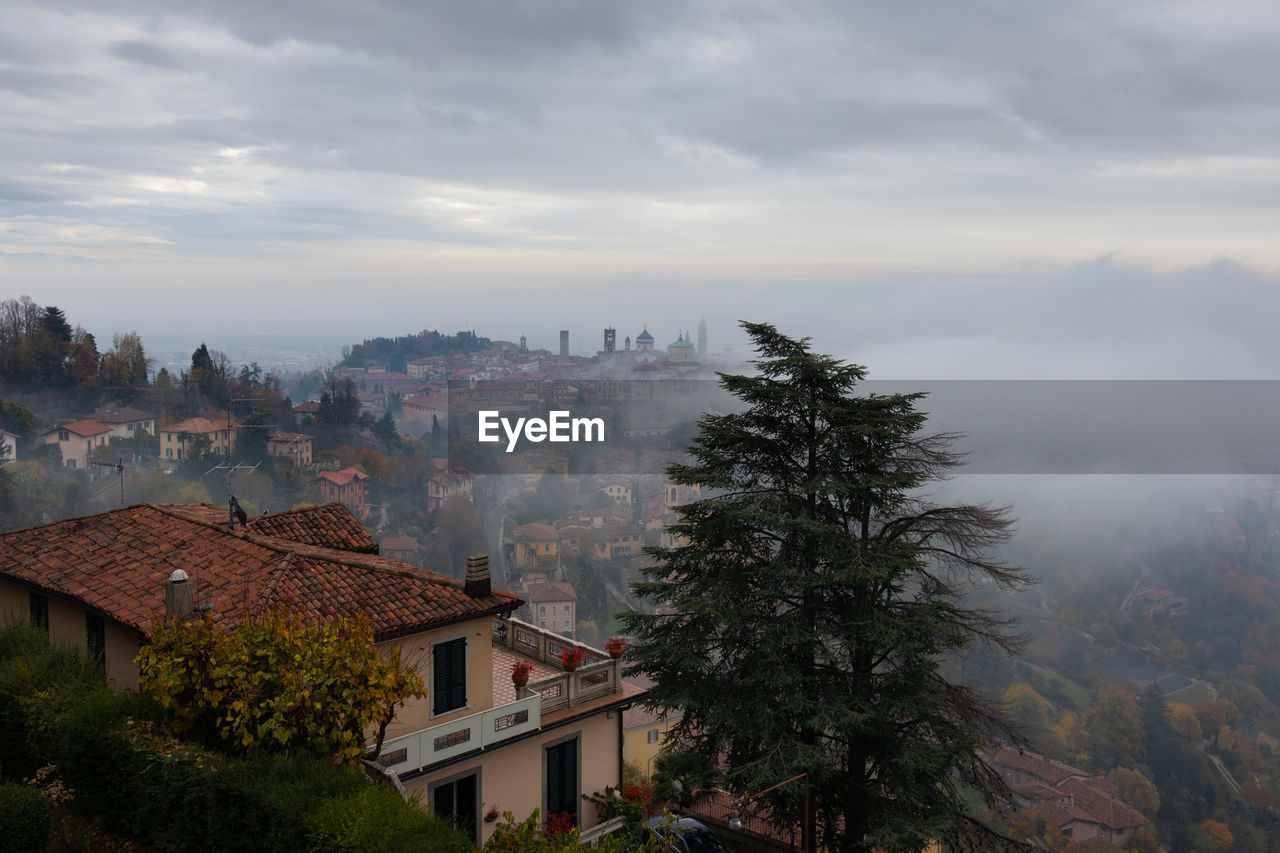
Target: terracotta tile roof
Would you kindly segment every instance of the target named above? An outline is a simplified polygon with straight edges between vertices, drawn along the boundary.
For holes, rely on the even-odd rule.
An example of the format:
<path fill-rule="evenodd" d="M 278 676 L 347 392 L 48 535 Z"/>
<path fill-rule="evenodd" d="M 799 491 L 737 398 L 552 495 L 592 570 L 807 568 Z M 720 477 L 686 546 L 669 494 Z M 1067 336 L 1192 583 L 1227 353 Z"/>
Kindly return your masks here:
<path fill-rule="evenodd" d="M 341 486 L 347 485 L 354 481 L 367 479 L 368 475 L 353 468 L 348 468 L 333 472 L 326 471 L 318 475 L 316 479 L 320 479 L 329 481 Z"/>
<path fill-rule="evenodd" d="M 146 420 L 154 419 L 156 415 L 134 408 L 125 406 L 108 409 L 100 408 L 91 413 L 88 418 L 106 424 L 123 424 Z"/>
<path fill-rule="evenodd" d="M 204 434 L 228 429 L 228 422 L 224 420 L 216 420 L 205 417 L 192 417 L 167 426 L 161 427 L 160 430 L 166 432 L 182 432 L 194 434 Z M 230 423 L 230 429 L 239 429 L 238 425 L 233 419 Z"/>
<path fill-rule="evenodd" d="M 248 521 L 248 530 L 261 535 L 301 543 L 357 553 L 378 554 L 378 543 L 346 506 L 340 503 L 329 503 L 254 517 Z M 228 529 L 229 520 L 226 508 L 205 504 L 167 505 L 167 510 L 199 522 L 220 525 L 223 530 Z"/>
<path fill-rule="evenodd" d="M 1085 772 L 1072 766 L 1045 757 L 1035 753 L 1009 746 L 1003 746 L 990 757 L 990 763 L 998 768 L 1002 767 L 1023 772 L 1052 786 L 1056 786 L 1064 780 L 1073 776 L 1087 776 Z"/>
<path fill-rule="evenodd" d="M 319 401 L 307 401 L 293 406 L 294 413 L 313 414 L 318 413 L 320 406 Z"/>
<path fill-rule="evenodd" d="M 1083 809 L 1097 822 L 1113 830 L 1140 827 L 1151 823 L 1148 819 L 1097 784 L 1097 780 L 1073 779 L 1064 780 L 1057 788 L 1072 797 L 1075 806 Z"/>
<path fill-rule="evenodd" d="M 554 542 L 558 540 L 558 534 L 555 528 L 547 524 L 536 522 L 533 522 L 517 526 L 514 531 L 517 541 L 545 541 Z"/>
<path fill-rule="evenodd" d="M 41 435 L 48 435 L 63 429 L 82 437 L 91 437 L 111 431 L 111 428 L 95 420 L 86 419 L 65 424 L 47 431 Z"/>
<path fill-rule="evenodd" d="M 196 580 L 196 603 L 209 606 L 214 624 L 229 625 L 281 604 L 317 621 L 365 614 L 380 641 L 463 620 L 508 612 L 520 605 L 518 597 L 500 590 L 475 598 L 465 595 L 461 581 L 381 557 L 304 544 L 202 521 L 172 507 L 143 504 L 0 535 L 0 576 L 79 602 L 144 635 L 164 617 L 163 582 L 180 567 Z"/>
<path fill-rule="evenodd" d="M 575 601 L 579 600 L 571 584 L 562 582 L 534 583 L 528 586 L 527 591 L 530 602 Z"/>
<path fill-rule="evenodd" d="M 269 440 L 273 442 L 297 442 L 314 439 L 312 435 L 300 433 L 293 433 L 278 430 L 271 435 Z"/>

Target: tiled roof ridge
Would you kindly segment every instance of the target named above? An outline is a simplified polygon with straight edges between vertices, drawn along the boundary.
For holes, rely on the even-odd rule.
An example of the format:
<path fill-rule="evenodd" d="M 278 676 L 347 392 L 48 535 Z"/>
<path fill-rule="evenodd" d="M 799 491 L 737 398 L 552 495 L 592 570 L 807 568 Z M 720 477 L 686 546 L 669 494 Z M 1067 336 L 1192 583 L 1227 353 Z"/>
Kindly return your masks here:
<path fill-rule="evenodd" d="M 464 588 L 464 582 L 435 571 L 426 569 L 402 570 L 370 562 L 366 558 L 377 560 L 389 560 L 389 558 L 309 544 L 255 532 L 243 527 L 228 531 L 225 525 L 183 515 L 172 511 L 165 505 L 147 503 L 142 505 L 158 510 L 164 514 L 188 523 L 197 524 L 217 531 L 225 535 L 232 535 L 282 555 L 297 555 L 350 566 L 364 570 L 377 572 L 388 575 L 425 579 L 442 585 L 460 589 Z"/>

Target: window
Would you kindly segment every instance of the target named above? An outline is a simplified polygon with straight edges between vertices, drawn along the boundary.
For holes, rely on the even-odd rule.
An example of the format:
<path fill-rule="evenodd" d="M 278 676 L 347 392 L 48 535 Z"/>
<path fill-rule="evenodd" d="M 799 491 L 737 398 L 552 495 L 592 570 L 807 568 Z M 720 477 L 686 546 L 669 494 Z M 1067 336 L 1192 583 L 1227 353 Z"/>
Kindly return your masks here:
<path fill-rule="evenodd" d="M 546 770 L 546 814 L 567 813 L 571 815 L 572 825 L 578 825 L 579 802 L 577 742 L 576 738 L 546 748 L 544 762 Z"/>
<path fill-rule="evenodd" d="M 465 707 L 467 703 L 466 688 L 466 638 L 462 637 L 451 641 L 435 644 L 432 649 L 432 656 L 433 715 L 440 715 Z"/>
<path fill-rule="evenodd" d="M 29 605 L 31 623 L 48 631 L 48 597 L 33 592 L 29 594 Z"/>
<path fill-rule="evenodd" d="M 566 618 L 564 621 L 564 630 L 568 631 L 569 629 L 570 631 L 570 620 Z"/>
<path fill-rule="evenodd" d="M 69 431 L 65 430 L 59 430 L 59 441 L 70 441 L 70 436 Z"/>
<path fill-rule="evenodd" d="M 86 631 L 87 649 L 90 656 L 100 667 L 105 665 L 105 624 L 102 616 L 86 612 Z"/>
<path fill-rule="evenodd" d="M 173 449 L 171 448 L 166 448 L 166 457 L 168 458 L 172 458 L 173 456 Z"/>
<path fill-rule="evenodd" d="M 539 627 L 542 629 L 546 629 L 547 625 L 546 620 L 540 620 L 539 623 Z"/>
<path fill-rule="evenodd" d="M 656 744 L 659 740 L 659 731 L 656 727 L 647 731 L 647 742 L 650 744 Z"/>
<path fill-rule="evenodd" d="M 66 462 L 66 466 L 72 468 L 76 468 L 76 459 L 67 459 Z"/>

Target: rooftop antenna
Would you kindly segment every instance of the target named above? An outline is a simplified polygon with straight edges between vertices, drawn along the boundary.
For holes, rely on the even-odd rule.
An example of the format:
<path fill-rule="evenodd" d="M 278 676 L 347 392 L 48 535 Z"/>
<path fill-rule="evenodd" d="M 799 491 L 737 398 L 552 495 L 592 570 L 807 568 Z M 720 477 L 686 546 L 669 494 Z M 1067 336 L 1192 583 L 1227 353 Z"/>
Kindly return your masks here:
<path fill-rule="evenodd" d="M 120 493 L 120 506 L 125 506 L 125 498 L 124 483 L 126 466 L 124 466 L 122 457 L 119 457 L 116 463 L 97 461 L 91 461 L 90 464 L 96 467 L 103 467 L 115 469 L 118 472 Z M 108 486 L 100 490 L 91 497 L 95 499 L 107 491 Z"/>
<path fill-rule="evenodd" d="M 226 472 L 225 476 L 226 488 L 228 496 L 228 516 L 230 528 L 234 529 L 239 519 L 242 526 L 247 522 L 247 513 L 240 507 L 237 497 L 231 493 L 231 478 L 233 473 L 244 471 L 251 472 L 257 469 L 260 463 L 256 463 L 252 466 L 241 463 L 232 465 L 227 461 L 213 467 L 202 476 L 207 476 L 215 471 L 222 470 Z"/>

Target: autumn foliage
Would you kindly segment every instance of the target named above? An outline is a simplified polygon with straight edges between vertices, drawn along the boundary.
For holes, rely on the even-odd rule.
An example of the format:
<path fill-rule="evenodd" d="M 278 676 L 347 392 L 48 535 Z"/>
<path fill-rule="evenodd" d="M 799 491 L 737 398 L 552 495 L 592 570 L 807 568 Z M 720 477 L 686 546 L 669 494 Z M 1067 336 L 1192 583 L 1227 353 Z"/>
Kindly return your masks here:
<path fill-rule="evenodd" d="M 246 621 L 228 633 L 205 619 L 189 622 L 174 618 L 156 627 L 137 657 L 141 687 L 164 707 L 176 732 L 190 731 L 238 753 L 264 752 L 333 755 L 348 763 L 358 762 L 365 750 L 365 730 L 378 724 L 379 740 L 397 707 L 409 699 L 426 694 L 423 682 L 413 670 L 401 663 L 398 648 L 383 656 L 377 648 L 367 619 L 342 620 L 320 625 L 304 623 L 299 616 L 274 611 Z"/>

